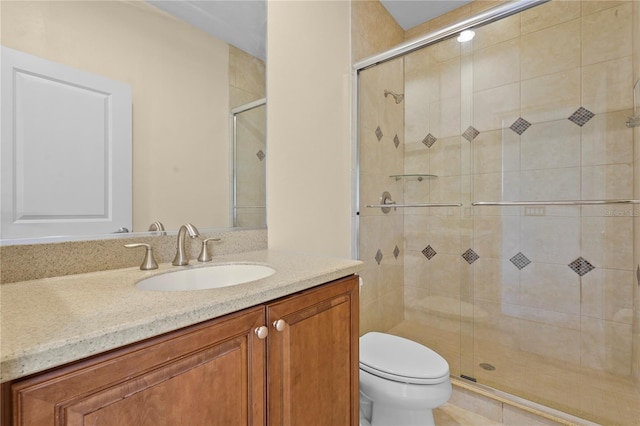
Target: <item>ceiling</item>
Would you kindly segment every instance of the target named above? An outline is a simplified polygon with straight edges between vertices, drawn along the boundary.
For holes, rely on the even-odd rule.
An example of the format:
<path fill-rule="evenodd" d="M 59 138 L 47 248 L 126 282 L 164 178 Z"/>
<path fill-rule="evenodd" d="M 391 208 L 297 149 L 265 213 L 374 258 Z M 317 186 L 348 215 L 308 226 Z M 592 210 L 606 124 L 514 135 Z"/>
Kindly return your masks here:
<path fill-rule="evenodd" d="M 195 26 L 261 59 L 266 59 L 266 31 L 267 25 L 266 18 L 267 8 L 265 0 L 147 0 L 147 2 L 170 14 Z M 470 2 L 463 0 L 379 0 L 383 5 L 405 31 L 413 27 L 450 11 Z"/>
<path fill-rule="evenodd" d="M 471 2 L 470 0 L 379 0 L 382 4 L 393 17 L 400 26 L 406 31 L 420 24 Z"/>

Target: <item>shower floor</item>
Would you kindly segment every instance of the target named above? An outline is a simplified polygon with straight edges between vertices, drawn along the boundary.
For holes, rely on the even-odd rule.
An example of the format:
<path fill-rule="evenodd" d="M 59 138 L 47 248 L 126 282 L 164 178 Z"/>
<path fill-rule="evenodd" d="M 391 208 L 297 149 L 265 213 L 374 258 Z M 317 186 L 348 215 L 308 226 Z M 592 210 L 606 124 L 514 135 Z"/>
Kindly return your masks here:
<path fill-rule="evenodd" d="M 541 356 L 502 345 L 491 340 L 471 339 L 466 338 L 461 344 L 461 334 L 459 325 L 458 330 L 431 327 L 423 321 L 405 320 L 388 332 L 422 343 L 439 353 L 449 362 L 452 375 L 459 376 L 462 370 L 461 362 L 464 366 L 464 374 L 473 376 L 479 383 L 587 420 L 605 425 L 640 426 L 640 394 L 635 388 L 631 378 L 585 368 L 574 364 L 546 358 Z M 472 351 L 473 357 L 459 358 L 461 345 L 471 345 L 463 350 L 464 354 Z M 489 371 L 479 367 L 480 363 L 490 363 L 496 370 Z"/>

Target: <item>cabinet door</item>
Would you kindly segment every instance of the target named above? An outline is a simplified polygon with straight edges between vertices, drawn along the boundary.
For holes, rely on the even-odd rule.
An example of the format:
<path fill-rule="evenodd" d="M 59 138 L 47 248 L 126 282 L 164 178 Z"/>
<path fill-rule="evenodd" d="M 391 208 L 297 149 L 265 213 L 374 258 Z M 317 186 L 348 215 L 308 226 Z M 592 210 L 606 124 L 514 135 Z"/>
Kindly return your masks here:
<path fill-rule="evenodd" d="M 259 307 L 177 331 L 112 353 L 23 381 L 13 385 L 13 402 L 14 424 L 23 425 L 168 425 L 263 425 L 265 421 L 265 341 L 258 338 L 254 332 L 255 328 L 264 325 L 264 307 Z"/>
<path fill-rule="evenodd" d="M 358 424 L 358 383 L 359 379 L 358 328 L 358 280 L 355 275 L 267 305 L 267 320 L 270 327 L 267 343 L 268 384 L 267 393 L 268 417 L 268 425 L 343 426 Z"/>

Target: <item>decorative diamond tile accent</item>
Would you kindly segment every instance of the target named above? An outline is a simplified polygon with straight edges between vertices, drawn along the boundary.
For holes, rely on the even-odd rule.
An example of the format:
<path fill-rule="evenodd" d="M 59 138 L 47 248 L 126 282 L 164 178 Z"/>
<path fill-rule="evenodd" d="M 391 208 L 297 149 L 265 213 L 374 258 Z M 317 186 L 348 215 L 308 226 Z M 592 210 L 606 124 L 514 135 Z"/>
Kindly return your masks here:
<path fill-rule="evenodd" d="M 596 115 L 594 113 L 588 110 L 583 107 L 581 107 L 573 113 L 568 119 L 577 125 L 581 127 L 585 124 L 592 118 Z"/>
<path fill-rule="evenodd" d="M 383 135 L 383 134 L 379 126 L 378 126 L 375 131 L 376 136 L 379 142 L 382 139 Z"/>
<path fill-rule="evenodd" d="M 429 244 L 427 247 L 422 250 L 422 254 L 429 260 L 431 260 L 437 253 Z"/>
<path fill-rule="evenodd" d="M 393 252 L 395 258 L 397 259 L 400 253 L 400 250 L 396 244 L 394 251 Z"/>
<path fill-rule="evenodd" d="M 471 142 L 477 137 L 480 132 L 472 126 L 468 126 L 470 127 L 461 135 L 470 142 Z"/>
<path fill-rule="evenodd" d="M 396 148 L 398 148 L 398 147 L 400 143 L 400 141 L 397 134 L 394 137 L 393 141 Z"/>
<path fill-rule="evenodd" d="M 266 157 L 265 153 L 261 150 L 259 150 L 256 154 L 260 161 L 263 161 Z"/>
<path fill-rule="evenodd" d="M 382 252 L 378 249 L 378 250 L 375 256 L 375 259 L 378 264 L 379 265 L 383 257 L 383 256 Z"/>
<path fill-rule="evenodd" d="M 437 140 L 437 138 L 433 135 L 430 132 L 421 142 L 429 148 L 431 148 L 433 145 Z"/>
<path fill-rule="evenodd" d="M 521 135 L 531 126 L 531 123 L 521 117 L 520 116 L 509 128 L 518 134 Z"/>
<path fill-rule="evenodd" d="M 511 262 L 520 270 L 521 270 L 525 267 L 531 263 L 531 261 L 521 252 L 519 252 L 510 259 Z"/>
<path fill-rule="evenodd" d="M 595 268 L 592 264 L 582 257 L 579 257 L 568 265 L 571 269 L 579 275 L 583 276 Z"/>
<path fill-rule="evenodd" d="M 470 264 L 474 263 L 475 261 L 479 259 L 479 255 L 472 250 L 473 249 L 468 249 L 464 254 L 463 252 L 462 257 Z"/>

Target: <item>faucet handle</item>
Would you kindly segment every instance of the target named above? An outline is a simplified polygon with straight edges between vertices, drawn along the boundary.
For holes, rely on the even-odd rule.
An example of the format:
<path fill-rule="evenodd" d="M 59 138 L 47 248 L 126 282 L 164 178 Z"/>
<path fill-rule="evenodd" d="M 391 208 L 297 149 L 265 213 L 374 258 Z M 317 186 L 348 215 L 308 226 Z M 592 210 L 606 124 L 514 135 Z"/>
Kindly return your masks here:
<path fill-rule="evenodd" d="M 126 244 L 125 247 L 130 248 L 145 247 L 146 251 L 145 256 L 143 262 L 140 267 L 141 270 L 153 270 L 158 268 L 158 265 L 154 257 L 153 253 L 153 249 L 150 244 L 140 243 L 136 243 L 132 244 Z"/>
<path fill-rule="evenodd" d="M 209 251 L 208 248 L 208 242 L 213 241 L 219 241 L 222 239 L 218 238 L 207 238 L 202 241 L 202 248 L 200 253 L 197 259 L 200 262 L 208 262 L 212 260 L 212 256 Z"/>

